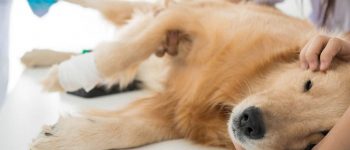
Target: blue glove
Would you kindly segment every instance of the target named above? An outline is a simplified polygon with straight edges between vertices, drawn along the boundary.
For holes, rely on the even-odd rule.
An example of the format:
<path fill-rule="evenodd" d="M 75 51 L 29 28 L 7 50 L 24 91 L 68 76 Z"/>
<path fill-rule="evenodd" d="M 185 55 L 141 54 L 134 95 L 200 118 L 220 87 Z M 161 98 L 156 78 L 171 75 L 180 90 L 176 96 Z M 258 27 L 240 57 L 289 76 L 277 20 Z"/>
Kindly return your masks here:
<path fill-rule="evenodd" d="M 57 2 L 57 0 L 27 0 L 29 5 L 33 12 L 33 13 L 39 17 L 41 17 L 45 15 L 49 10 L 51 6 Z"/>

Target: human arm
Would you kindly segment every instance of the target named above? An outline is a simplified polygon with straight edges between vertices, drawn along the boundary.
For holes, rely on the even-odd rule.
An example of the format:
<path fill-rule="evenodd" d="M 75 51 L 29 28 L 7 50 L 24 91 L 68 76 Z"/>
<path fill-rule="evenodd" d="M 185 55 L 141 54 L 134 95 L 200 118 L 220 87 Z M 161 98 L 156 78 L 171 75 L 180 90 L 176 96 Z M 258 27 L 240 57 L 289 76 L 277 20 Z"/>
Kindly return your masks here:
<path fill-rule="evenodd" d="M 337 150 L 348 150 L 350 147 L 350 141 L 349 143 L 350 135 L 350 106 L 348 109 L 336 124 L 323 140 L 312 149 L 315 150 L 328 150 L 332 149 Z"/>

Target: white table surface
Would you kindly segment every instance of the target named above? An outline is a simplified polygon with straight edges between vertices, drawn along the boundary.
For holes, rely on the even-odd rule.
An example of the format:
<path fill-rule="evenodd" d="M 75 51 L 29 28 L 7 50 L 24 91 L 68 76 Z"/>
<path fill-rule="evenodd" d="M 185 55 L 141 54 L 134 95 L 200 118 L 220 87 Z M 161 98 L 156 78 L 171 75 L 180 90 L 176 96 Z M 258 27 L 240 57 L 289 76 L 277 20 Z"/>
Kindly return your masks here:
<path fill-rule="evenodd" d="M 141 96 L 147 95 L 147 91 L 136 91 L 93 99 L 85 99 L 65 94 L 53 93 L 47 93 L 43 91 L 39 81 L 45 76 L 47 69 L 35 69 L 33 70 L 25 70 L 21 76 L 19 82 L 9 94 L 5 102 L 0 111 L 0 150 L 28 150 L 32 139 L 36 137 L 41 130 L 41 127 L 45 124 L 52 124 L 56 122 L 60 114 L 66 114 L 68 113 L 73 114 L 80 110 L 90 108 L 113 109 L 117 109 L 122 107 Z M 173 140 L 137 148 L 137 150 L 216 150 L 220 150 L 217 148 L 209 148 L 194 144 L 186 140 Z"/>

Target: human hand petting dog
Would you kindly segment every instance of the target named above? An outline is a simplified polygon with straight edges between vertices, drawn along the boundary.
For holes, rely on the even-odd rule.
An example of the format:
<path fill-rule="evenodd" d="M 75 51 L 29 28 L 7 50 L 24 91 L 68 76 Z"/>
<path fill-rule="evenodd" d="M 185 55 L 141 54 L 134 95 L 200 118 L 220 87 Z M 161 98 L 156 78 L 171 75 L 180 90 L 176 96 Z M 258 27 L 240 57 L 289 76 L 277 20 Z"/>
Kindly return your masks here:
<path fill-rule="evenodd" d="M 300 56 L 301 65 L 303 69 L 309 69 L 313 71 L 319 70 L 321 71 L 325 71 L 329 68 L 334 57 L 338 57 L 343 60 L 350 61 L 350 41 L 334 37 L 331 37 L 323 35 L 319 35 L 311 39 L 301 51 Z"/>
<path fill-rule="evenodd" d="M 318 35 L 309 41 L 301 51 L 300 56 L 300 61 L 302 69 L 309 69 L 313 71 L 318 71 L 316 70 L 324 71 L 328 70 L 334 58 L 337 57 L 341 59 L 346 61 L 350 61 L 350 33 L 347 33 L 348 36 L 343 39 L 322 35 Z M 312 150 L 323 150 L 334 149 L 345 150 L 350 148 L 350 142 L 348 145 L 347 139 L 350 139 L 350 107 L 342 117 L 324 139 L 317 145 Z M 245 150 L 238 143 L 234 142 L 235 148 L 237 150 Z"/>
<path fill-rule="evenodd" d="M 329 68 L 334 57 L 337 57 L 346 61 L 350 61 L 350 33 L 347 33 L 344 39 L 320 35 L 315 37 L 306 44 L 306 45 L 301 51 L 300 55 L 301 67 L 305 69 L 310 69 L 313 71 L 319 70 L 321 71 L 325 71 Z M 333 128 L 320 143 L 313 148 L 313 150 L 323 150 L 334 149 L 345 150 L 350 148 L 350 144 L 346 140 L 350 138 L 350 128 L 349 130 L 350 122 L 350 108 L 349 108 L 342 117 Z"/>

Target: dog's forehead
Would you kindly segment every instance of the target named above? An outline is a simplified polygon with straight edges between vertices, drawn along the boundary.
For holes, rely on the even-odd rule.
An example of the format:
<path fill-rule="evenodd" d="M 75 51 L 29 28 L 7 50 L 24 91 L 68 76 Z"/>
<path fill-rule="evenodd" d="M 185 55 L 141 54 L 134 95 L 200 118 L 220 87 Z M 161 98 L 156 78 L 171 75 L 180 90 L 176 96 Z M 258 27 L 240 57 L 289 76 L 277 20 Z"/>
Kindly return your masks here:
<path fill-rule="evenodd" d="M 294 66 L 294 67 L 287 68 L 275 74 L 276 75 L 272 78 L 275 79 L 279 79 L 281 84 L 290 83 L 298 83 L 302 82 L 303 83 L 307 81 L 308 80 L 321 80 L 328 81 L 333 79 L 334 80 L 339 80 L 339 78 L 337 78 L 338 74 L 339 74 L 338 71 L 332 70 L 324 72 L 319 71 L 315 71 L 303 69 L 298 66 Z"/>

